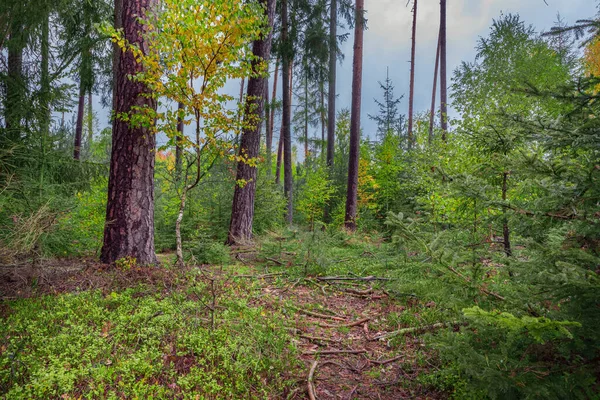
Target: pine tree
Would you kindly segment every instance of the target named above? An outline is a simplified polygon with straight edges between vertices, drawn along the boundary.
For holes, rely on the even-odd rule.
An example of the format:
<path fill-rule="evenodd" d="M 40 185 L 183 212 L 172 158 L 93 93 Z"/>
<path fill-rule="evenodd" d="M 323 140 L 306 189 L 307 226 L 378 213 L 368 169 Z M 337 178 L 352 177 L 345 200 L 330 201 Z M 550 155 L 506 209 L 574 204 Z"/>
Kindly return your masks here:
<path fill-rule="evenodd" d="M 375 115 L 368 114 L 368 117 L 377 123 L 377 130 L 376 137 L 380 141 L 389 134 L 401 135 L 404 121 L 404 116 L 399 113 L 399 109 L 398 107 L 403 97 L 403 95 L 398 98 L 395 98 L 394 93 L 394 87 L 389 75 L 389 67 L 386 70 L 386 79 L 383 83 L 379 81 L 378 83 L 383 93 L 383 100 L 374 99 L 379 109 L 379 113 Z"/>

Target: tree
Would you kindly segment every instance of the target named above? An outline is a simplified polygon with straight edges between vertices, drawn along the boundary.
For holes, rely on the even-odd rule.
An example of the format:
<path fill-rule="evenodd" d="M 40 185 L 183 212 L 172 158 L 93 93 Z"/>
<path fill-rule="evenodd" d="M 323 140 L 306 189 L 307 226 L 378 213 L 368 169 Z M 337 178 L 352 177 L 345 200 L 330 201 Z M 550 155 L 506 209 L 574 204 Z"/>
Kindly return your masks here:
<path fill-rule="evenodd" d="M 360 137 L 360 123 L 362 76 L 363 48 L 364 20 L 364 0 L 356 0 L 356 20 L 354 34 L 353 61 L 352 96 L 351 107 L 350 147 L 346 204 L 345 223 L 345 227 L 350 231 L 356 231 L 358 178 Z"/>
<path fill-rule="evenodd" d="M 328 106 L 327 129 L 327 155 L 326 159 L 327 165 L 331 168 L 334 160 L 335 130 L 336 125 L 335 121 L 336 87 L 336 76 L 337 54 L 337 0 L 331 0 L 330 9 L 329 34 L 329 55 L 328 88 Z"/>
<path fill-rule="evenodd" d="M 124 116 L 130 113 L 135 106 L 145 106 L 151 109 L 156 108 L 156 101 L 151 95 L 151 89 L 144 83 L 128 78 L 144 72 L 143 66 L 136 61 L 132 51 L 122 52 L 119 58 L 115 87 L 115 102 L 112 146 L 108 190 L 108 196 L 103 246 L 101 252 L 101 260 L 106 263 L 112 263 L 123 257 L 134 257 L 140 264 L 153 264 L 157 262 L 154 246 L 154 162 L 155 136 L 148 125 L 130 124 Z M 144 27 L 139 19 L 155 6 L 154 0 L 122 0 L 121 25 L 123 29 L 123 39 L 147 52 L 149 47 L 142 34 Z"/>
<path fill-rule="evenodd" d="M 287 93 L 291 92 L 291 76 L 292 70 L 291 65 L 293 53 L 293 48 L 290 40 L 288 28 L 288 0 L 282 0 L 281 11 L 282 29 L 281 34 L 283 81 L 283 108 L 282 123 L 284 178 L 284 194 L 287 200 L 286 219 L 288 224 L 292 224 L 293 214 L 293 187 L 292 164 L 291 118 L 291 96 L 286 96 Z"/>
<path fill-rule="evenodd" d="M 415 62 L 416 40 L 417 14 L 418 1 L 414 0 L 413 5 L 412 37 L 411 51 L 410 74 L 410 88 L 409 99 L 408 132 L 408 143 L 407 147 L 410 149 L 413 143 L 413 121 L 414 89 Z"/>
<path fill-rule="evenodd" d="M 376 115 L 369 114 L 368 117 L 377 123 L 377 138 L 382 141 L 388 134 L 396 134 L 400 136 L 402 132 L 402 127 L 404 120 L 404 116 L 399 114 L 399 110 L 398 107 L 403 96 L 403 95 L 398 98 L 395 98 L 394 93 L 394 87 L 389 75 L 389 67 L 386 70 L 386 79 L 383 83 L 379 81 L 378 83 L 383 92 L 383 97 L 382 101 L 375 99 L 374 100 L 379 109 L 379 113 Z"/>
<path fill-rule="evenodd" d="M 226 103 L 233 100 L 232 96 L 220 93 L 228 79 L 254 78 L 252 91 L 262 98 L 263 80 L 259 78 L 266 73 L 266 63 L 253 54 L 247 54 L 249 40 L 257 40 L 269 26 L 261 4 L 257 3 L 246 4 L 244 0 L 225 1 L 216 3 L 209 0 L 163 0 L 161 9 L 143 20 L 145 48 L 128 41 L 114 31 L 113 37 L 140 61 L 143 67 L 133 79 L 154 89 L 148 97 L 162 101 L 161 106 L 168 110 L 160 112 L 146 104 L 133 108 L 134 112 L 123 117 L 132 123 L 148 127 L 150 136 L 161 130 L 166 133 L 172 145 L 177 142 L 185 148 L 191 149 L 182 179 L 179 207 L 176 222 L 176 253 L 178 266 L 183 264 L 183 240 L 181 234 L 181 226 L 189 192 L 195 188 L 218 159 L 228 154 L 232 160 L 238 160 L 255 167 L 257 159 L 241 152 L 239 158 L 232 154 L 234 145 L 225 135 L 232 130 L 238 136 L 241 119 L 237 112 L 226 107 Z M 256 129 L 257 141 L 259 141 L 259 123 L 256 105 L 260 106 L 259 99 L 252 99 L 247 109 L 246 129 Z M 194 123 L 195 129 L 193 140 L 182 137 L 177 128 L 180 119 L 184 119 L 184 124 Z M 173 103 L 178 105 L 175 111 L 168 109 Z M 258 44 L 259 48 L 266 45 L 266 41 Z M 248 152 L 254 152 L 247 143 Z"/>
<path fill-rule="evenodd" d="M 440 105 L 442 136 L 442 140 L 445 141 L 447 136 L 448 126 L 447 103 L 447 61 L 446 50 L 447 46 L 446 31 L 446 0 L 440 0 L 440 40 L 439 44 L 440 50 L 440 87 L 441 95 Z"/>
<path fill-rule="evenodd" d="M 433 134 L 435 119 L 435 105 L 437 90 L 437 80 L 439 68 L 440 50 L 440 41 L 441 37 L 438 33 L 438 42 L 436 48 L 436 56 L 434 70 L 433 84 L 431 105 L 430 112 L 429 125 L 429 129 L 428 142 L 430 145 L 433 141 Z"/>
<path fill-rule="evenodd" d="M 248 121 L 247 125 L 242 132 L 239 154 L 240 161 L 238 161 L 236 178 L 237 182 L 234 193 L 230 226 L 228 234 L 227 244 L 245 243 L 252 238 L 252 231 L 254 212 L 254 201 L 256 189 L 257 168 L 254 160 L 258 157 L 260 146 L 260 133 L 258 121 L 264 110 L 265 96 L 268 92 L 267 79 L 261 76 L 262 65 L 266 60 L 267 66 L 271 50 L 272 30 L 275 8 L 275 0 L 261 0 L 261 4 L 265 7 L 265 12 L 269 22 L 269 31 L 253 43 L 253 54 L 255 58 L 252 67 L 254 76 L 248 80 L 247 101 L 245 108 L 245 117 Z"/>

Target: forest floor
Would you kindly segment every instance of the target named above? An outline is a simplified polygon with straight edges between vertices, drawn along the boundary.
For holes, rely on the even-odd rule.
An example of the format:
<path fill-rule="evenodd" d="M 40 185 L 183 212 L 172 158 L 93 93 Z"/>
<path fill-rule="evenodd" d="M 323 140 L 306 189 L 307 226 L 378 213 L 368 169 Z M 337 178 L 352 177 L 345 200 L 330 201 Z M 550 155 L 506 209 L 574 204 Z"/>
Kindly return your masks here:
<path fill-rule="evenodd" d="M 0 276 L 0 377 L 0 393 L 8 398 L 58 396 L 64 398 L 117 396 L 123 398 L 152 395 L 157 398 L 186 398 L 196 390 L 199 398 L 374 399 L 429 399 L 448 398 L 449 394 L 431 384 L 431 377 L 439 366 L 435 351 L 428 347 L 420 334 L 435 326 L 435 302 L 423 303 L 413 295 L 397 296 L 386 289 L 387 277 L 343 270 L 343 274 L 322 274 L 339 269 L 321 270 L 314 274 L 307 267 L 310 254 L 304 266 L 298 266 L 298 247 L 289 251 L 278 242 L 276 254 L 265 255 L 264 249 L 244 248 L 232 249 L 232 264 L 189 266 L 184 269 L 140 267 L 134 265 L 108 266 L 81 259 L 51 263 L 34 277 L 32 269 L 13 270 Z M 224 348 L 212 355 L 202 353 L 200 342 L 206 339 L 210 343 L 221 340 Z M 75 349 L 68 350 L 83 360 L 67 359 L 59 339 L 62 334 Z M 361 246 L 353 246 L 356 261 L 372 258 L 372 254 Z M 56 376 L 66 375 L 67 382 L 41 374 L 52 365 Z M 87 361 L 83 355 L 91 345 L 100 348 Z M 137 359 L 139 354 L 145 366 L 129 365 L 129 359 Z M 76 318 L 66 317 L 61 307 L 75 310 Z M 171 255 L 160 255 L 164 265 L 170 264 Z M 71 298 L 86 293 L 84 304 Z M 234 360 L 234 366 L 227 365 L 227 356 Z M 81 308 L 94 309 L 98 312 L 82 312 Z M 149 343 L 152 335 L 158 336 L 159 340 Z M 189 338 L 200 333 L 196 343 Z M 62 360 L 54 365 L 54 358 Z"/>

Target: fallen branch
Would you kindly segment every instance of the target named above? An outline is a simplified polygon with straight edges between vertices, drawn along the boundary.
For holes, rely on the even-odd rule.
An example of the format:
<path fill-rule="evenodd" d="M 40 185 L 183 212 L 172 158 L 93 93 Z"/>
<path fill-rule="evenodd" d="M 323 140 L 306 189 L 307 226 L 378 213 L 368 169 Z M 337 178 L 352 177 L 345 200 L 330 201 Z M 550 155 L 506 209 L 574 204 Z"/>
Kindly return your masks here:
<path fill-rule="evenodd" d="M 314 361 L 310 369 L 307 380 L 307 385 L 308 395 L 310 400 L 316 400 L 316 394 L 315 389 L 313 384 L 314 378 L 314 374 L 318 364 L 318 361 Z"/>
<path fill-rule="evenodd" d="M 235 278 L 244 278 L 257 279 L 261 279 L 273 277 L 278 276 L 285 275 L 288 273 L 284 272 L 280 272 L 282 273 L 271 273 L 260 275 L 236 275 L 232 277 Z"/>
<path fill-rule="evenodd" d="M 302 355 L 322 355 L 341 354 L 362 354 L 368 352 L 365 350 L 315 350 L 317 351 L 313 351 L 303 352 Z"/>
<path fill-rule="evenodd" d="M 265 260 L 274 262 L 275 263 L 281 266 L 285 265 L 284 264 L 284 263 L 276 259 L 268 257 L 265 257 Z"/>
<path fill-rule="evenodd" d="M 323 337 L 313 336 L 302 334 L 298 336 L 301 338 L 303 338 L 312 341 L 324 341 L 338 343 L 341 341 L 339 340 Z"/>
<path fill-rule="evenodd" d="M 402 358 L 401 354 L 400 356 L 399 356 L 389 359 L 381 361 L 377 360 L 369 360 L 371 363 L 379 365 L 385 365 L 393 362 L 398 360 Z"/>
<path fill-rule="evenodd" d="M 340 321 L 345 321 L 345 319 L 340 317 L 322 314 L 307 310 L 302 309 L 292 306 L 291 308 L 296 310 L 301 313 L 318 318 L 329 319 Z"/>
<path fill-rule="evenodd" d="M 365 318 L 360 320 L 353 322 L 345 324 L 341 324 L 337 325 L 328 324 L 322 323 L 324 324 L 318 324 L 318 326 L 323 327 L 330 328 L 349 327 L 353 327 L 355 326 L 364 324 L 366 322 L 370 321 L 370 318 Z"/>
<path fill-rule="evenodd" d="M 365 290 L 358 290 L 349 288 L 344 290 L 345 292 L 355 294 L 361 296 L 368 296 L 368 295 L 373 293 L 373 288 L 371 287 Z"/>

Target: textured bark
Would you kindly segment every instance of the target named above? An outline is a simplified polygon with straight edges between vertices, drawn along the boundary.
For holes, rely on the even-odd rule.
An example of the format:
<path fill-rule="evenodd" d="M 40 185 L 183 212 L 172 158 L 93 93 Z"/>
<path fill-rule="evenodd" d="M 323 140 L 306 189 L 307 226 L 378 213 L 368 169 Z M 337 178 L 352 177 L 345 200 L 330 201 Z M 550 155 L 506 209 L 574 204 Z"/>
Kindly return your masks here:
<path fill-rule="evenodd" d="M 74 143 L 73 158 L 76 160 L 80 160 L 82 140 L 83 126 L 83 122 L 85 103 L 85 93 L 83 87 L 83 83 L 80 81 L 79 97 L 78 102 L 78 107 L 75 132 Z"/>
<path fill-rule="evenodd" d="M 441 37 L 438 33 L 438 42 L 436 50 L 436 58 L 434 70 L 433 86 L 430 113 L 429 134 L 428 141 L 430 145 L 433 140 L 433 134 L 435 119 L 435 106 L 437 90 L 437 80 L 439 68 L 440 50 L 440 41 Z"/>
<path fill-rule="evenodd" d="M 263 115 L 265 123 L 265 148 L 270 141 L 272 145 L 272 138 L 269 138 L 269 131 L 271 123 L 270 122 L 270 115 L 269 108 L 270 104 L 269 89 L 269 82 L 268 78 L 264 78 L 264 100 Z M 271 150 L 267 149 L 268 154 L 266 158 L 270 161 L 270 151 Z M 270 162 L 266 163 L 268 167 L 266 172 L 269 173 L 270 169 Z"/>
<path fill-rule="evenodd" d="M 325 145 L 326 147 L 325 140 L 326 124 L 325 107 L 325 103 L 324 80 L 321 80 L 319 89 L 320 93 L 320 111 L 321 133 L 321 158 L 322 160 L 325 153 Z"/>
<path fill-rule="evenodd" d="M 268 171 L 269 177 L 272 172 L 272 155 L 273 135 L 274 129 L 275 111 L 275 107 L 272 105 L 270 108 L 270 115 L 266 142 L 267 152 L 267 159 Z M 274 80 L 271 101 L 274 105 L 276 99 L 279 67 L 279 59 L 277 59 L 275 66 Z"/>
<path fill-rule="evenodd" d="M 336 76 L 337 54 L 337 0 L 331 0 L 330 13 L 329 40 L 329 52 L 328 103 L 327 132 L 327 155 L 326 160 L 327 164 L 330 168 L 333 166 L 334 158 L 335 132 L 335 121 L 336 117 L 335 113 L 336 93 Z"/>
<path fill-rule="evenodd" d="M 87 122 L 88 126 L 87 127 L 88 131 L 87 146 L 89 148 L 91 148 L 92 143 L 93 139 L 93 100 L 91 90 L 88 94 L 88 102 L 87 106 L 88 110 L 87 109 L 88 117 Z"/>
<path fill-rule="evenodd" d="M 284 194 L 287 200 L 286 220 L 288 224 L 291 224 L 293 219 L 293 189 L 292 162 L 291 158 L 292 154 L 291 129 L 291 85 L 290 81 L 292 73 L 291 53 L 292 51 L 288 36 L 288 0 L 282 0 L 281 15 L 282 24 L 281 39 L 283 46 L 283 55 L 282 59 L 283 75 L 283 108 L 282 123 L 283 145 L 284 181 Z"/>
<path fill-rule="evenodd" d="M 503 242 L 505 254 L 509 257 L 512 256 L 512 250 L 510 240 L 510 232 L 508 224 L 508 220 L 505 215 L 503 218 Z M 505 204 L 507 197 L 508 181 L 509 173 L 507 172 L 503 172 L 502 195 L 502 199 Z M 503 213 L 506 213 L 505 209 Z"/>
<path fill-rule="evenodd" d="M 441 109 L 441 118 L 442 140 L 446 142 L 446 138 L 448 129 L 447 102 L 447 69 L 446 46 L 446 0 L 441 0 L 440 3 L 440 63 Z"/>
<path fill-rule="evenodd" d="M 104 233 L 104 242 L 101 253 L 101 260 L 106 263 L 111 263 L 125 256 L 135 257 L 139 264 L 153 264 L 157 262 L 154 247 L 154 185 L 153 181 L 155 158 L 155 136 L 147 129 L 139 127 L 132 128 L 124 121 L 114 118 L 113 123 L 112 149 L 109 178 L 106 223 Z M 120 54 L 116 70 L 115 93 L 115 114 L 130 112 L 132 105 L 141 106 L 156 107 L 156 101 L 148 97 L 150 90 L 143 84 L 131 80 L 127 77 L 142 71 L 141 65 L 136 62 L 131 52 Z M 141 33 L 143 28 L 137 20 L 151 7 L 155 4 L 155 0 L 123 0 L 120 21 L 124 31 L 125 39 L 131 43 L 139 45 L 143 50 L 148 51 L 146 43 L 142 40 Z"/>
<path fill-rule="evenodd" d="M 304 155 L 305 159 L 304 161 L 305 165 L 308 165 L 309 151 L 308 127 L 309 123 L 308 121 L 309 117 L 308 112 L 308 77 L 306 74 L 304 85 L 304 101 L 305 99 L 304 109 L 305 113 L 304 114 Z"/>
<path fill-rule="evenodd" d="M 411 60 L 410 65 L 410 78 L 409 101 L 408 129 L 408 148 L 411 149 L 414 141 L 413 136 L 414 93 L 415 75 L 415 64 L 416 42 L 417 11 L 418 1 L 414 0 L 412 30 Z"/>
<path fill-rule="evenodd" d="M 360 122 L 361 102 L 362 80 L 364 17 L 364 0 L 356 0 L 356 19 L 354 37 L 353 60 L 352 95 L 351 108 L 350 137 L 349 160 L 345 222 L 345 227 L 350 231 L 356 231 L 357 202 L 358 182 L 359 156 L 360 140 Z"/>
<path fill-rule="evenodd" d="M 252 239 L 252 232 L 257 173 L 257 167 L 243 161 L 239 161 L 237 167 L 236 181 L 248 182 L 244 185 L 235 186 L 227 244 L 232 244 L 248 242 Z M 248 82 L 247 93 L 248 102 L 245 109 L 244 118 L 249 121 L 249 126 L 243 129 L 239 155 L 251 159 L 258 157 L 260 148 L 260 124 L 258 120 L 263 114 L 265 95 L 267 91 L 266 79 L 261 77 L 251 77 Z M 264 60 L 269 60 L 271 50 L 272 34 L 270 29 L 269 34 L 253 43 L 253 55 Z M 275 7 L 275 0 L 261 0 L 268 15 L 270 28 L 273 26 Z M 253 71 L 258 73 L 259 63 L 253 60 Z"/>
<path fill-rule="evenodd" d="M 183 150 L 182 141 L 184 133 L 184 127 L 183 118 L 178 114 L 177 123 L 177 129 L 178 135 L 176 139 L 175 154 L 175 167 L 176 181 L 179 182 L 181 178 L 183 159 Z M 180 101 L 178 104 L 178 111 L 181 112 L 184 106 Z"/>
<path fill-rule="evenodd" d="M 278 143 L 278 147 L 276 165 L 276 173 L 275 182 L 276 184 L 280 184 L 281 176 L 281 167 L 283 156 L 283 127 L 281 127 L 280 132 L 280 137 Z"/>

